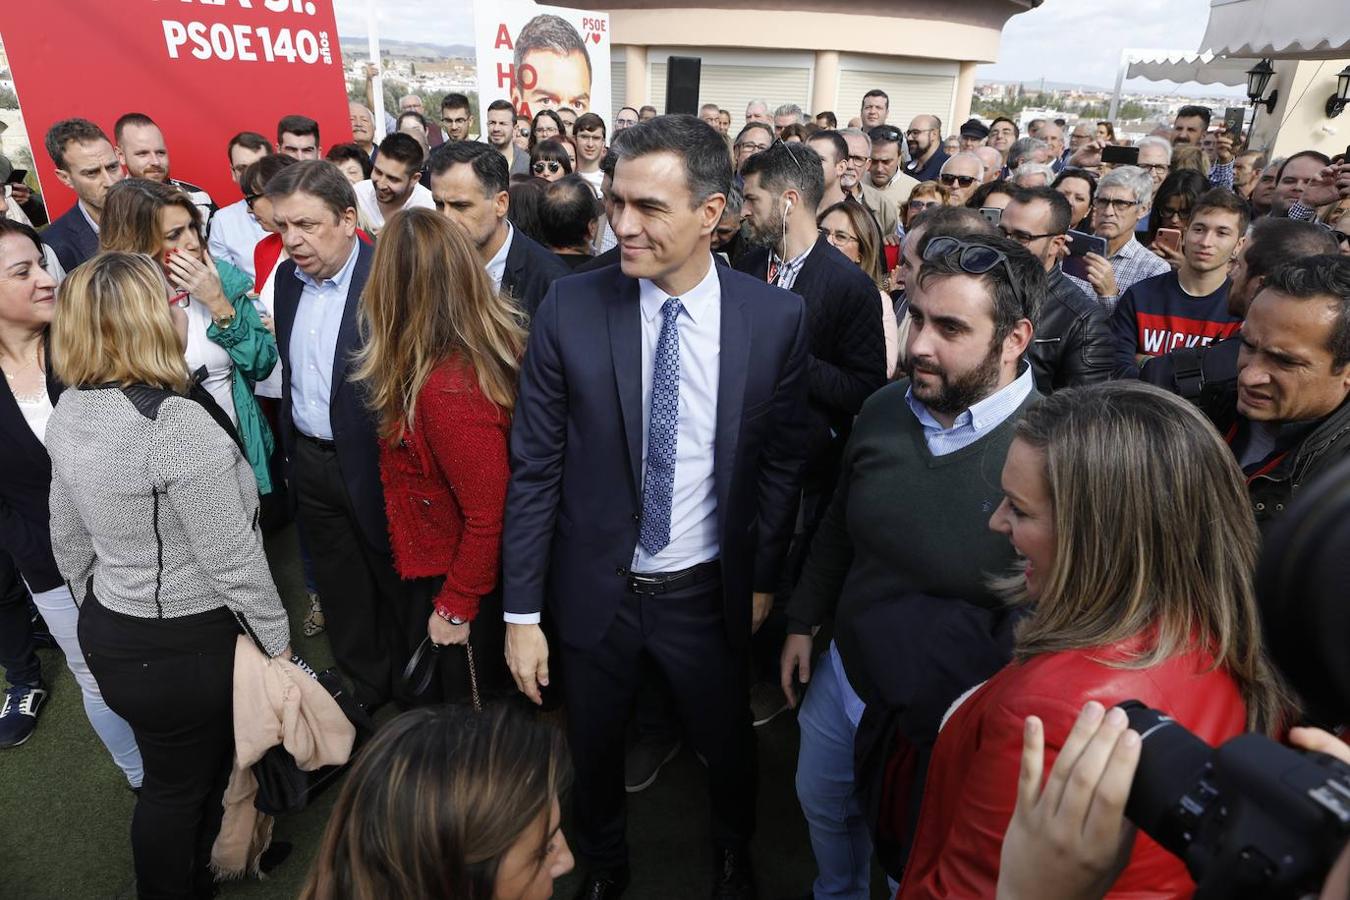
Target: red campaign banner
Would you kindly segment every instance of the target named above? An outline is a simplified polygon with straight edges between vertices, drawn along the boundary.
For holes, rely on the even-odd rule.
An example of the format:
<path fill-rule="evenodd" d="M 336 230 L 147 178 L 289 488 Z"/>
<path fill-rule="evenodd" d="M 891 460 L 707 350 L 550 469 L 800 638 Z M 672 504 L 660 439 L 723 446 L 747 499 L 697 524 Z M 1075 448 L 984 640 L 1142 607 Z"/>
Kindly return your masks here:
<path fill-rule="evenodd" d="M 231 178 L 225 149 L 231 137 L 241 131 L 255 131 L 275 142 L 278 119 L 290 114 L 306 115 L 319 122 L 322 148 L 352 140 L 345 79 L 331 0 L 0 0 L 0 30 L 48 210 L 53 220 L 72 206 L 76 195 L 59 181 L 43 144 L 48 127 L 63 118 L 82 117 L 94 121 L 114 140 L 113 125 L 124 112 L 144 112 L 161 127 L 169 153 L 171 177 L 203 186 L 221 207 L 241 197 Z"/>

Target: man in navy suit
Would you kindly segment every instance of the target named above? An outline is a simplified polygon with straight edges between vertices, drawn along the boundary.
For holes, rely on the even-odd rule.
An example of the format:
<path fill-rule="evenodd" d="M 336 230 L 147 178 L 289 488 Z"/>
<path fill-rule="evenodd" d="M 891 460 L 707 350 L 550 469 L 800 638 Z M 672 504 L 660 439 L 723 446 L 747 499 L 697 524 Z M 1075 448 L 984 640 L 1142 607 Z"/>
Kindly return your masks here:
<path fill-rule="evenodd" d="M 315 580 L 324 602 L 327 635 L 337 663 L 354 684 L 355 698 L 370 708 L 390 700 L 396 668 L 402 663 L 400 634 L 404 634 L 400 582 L 393 568 L 380 474 L 377 427 L 357 385 L 349 381 L 351 359 L 362 343 L 356 317 L 374 251 L 357 237 L 356 197 L 350 184 L 333 163 L 311 159 L 285 168 L 268 182 L 265 192 L 273 207 L 273 220 L 289 256 L 277 270 L 275 299 L 276 336 L 283 375 L 279 423 L 300 525 L 313 556 Z"/>
<path fill-rule="evenodd" d="M 121 164 L 110 141 L 98 126 L 85 119 L 73 118 L 56 122 L 46 133 L 45 146 L 55 168 L 58 179 L 77 194 L 77 203 L 42 233 L 43 242 L 55 252 L 64 272 L 68 273 L 98 251 L 98 233 L 103 204 L 108 188 L 125 177 Z"/>
<path fill-rule="evenodd" d="M 755 763 L 747 694 L 748 640 L 767 613 L 789 540 L 802 460 L 800 412 L 806 397 L 807 326 L 800 297 L 714 264 L 709 244 L 732 185 L 724 142 L 713 128 L 691 116 L 666 116 L 630 128 L 614 175 L 611 224 L 622 248 L 620 265 L 555 281 L 538 309 L 522 368 L 511 437 L 512 472 L 505 517 L 503 553 L 507 659 L 518 685 L 536 703 L 549 679 L 549 647 L 538 622 L 546 601 L 557 630 L 570 742 L 576 770 L 575 846 L 590 868 L 579 897 L 616 898 L 628 883 L 624 804 L 624 730 L 644 655 L 665 673 L 689 742 L 709 764 L 715 897 L 754 897 L 747 847 L 754 829 Z"/>

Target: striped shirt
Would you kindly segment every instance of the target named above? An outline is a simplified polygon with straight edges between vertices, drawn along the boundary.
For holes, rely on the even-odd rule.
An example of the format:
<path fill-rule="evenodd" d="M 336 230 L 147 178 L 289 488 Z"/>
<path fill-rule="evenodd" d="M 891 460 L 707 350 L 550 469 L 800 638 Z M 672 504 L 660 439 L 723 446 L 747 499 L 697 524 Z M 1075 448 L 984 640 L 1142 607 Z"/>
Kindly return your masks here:
<path fill-rule="evenodd" d="M 1113 312 L 1121 295 L 1138 281 L 1170 272 L 1171 266 L 1158 255 L 1149 250 L 1132 235 L 1128 242 L 1117 252 L 1109 257 L 1113 270 L 1117 293 L 1111 296 L 1099 296 L 1088 282 L 1075 279 L 1075 283 L 1084 288 L 1087 295 L 1104 306 L 1108 313 Z"/>

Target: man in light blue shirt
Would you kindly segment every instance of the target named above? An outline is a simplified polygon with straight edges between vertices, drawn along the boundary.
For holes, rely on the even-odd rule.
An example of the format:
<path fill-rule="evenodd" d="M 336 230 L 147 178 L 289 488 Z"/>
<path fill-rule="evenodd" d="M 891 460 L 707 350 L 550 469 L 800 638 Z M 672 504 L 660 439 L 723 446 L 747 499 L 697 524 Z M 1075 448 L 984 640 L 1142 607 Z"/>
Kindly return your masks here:
<path fill-rule="evenodd" d="M 220 209 L 211 217 L 208 250 L 214 259 L 226 261 L 255 279 L 254 248 L 266 233 L 253 214 L 250 198 L 244 198 Z M 240 184 L 244 172 L 252 163 L 273 152 L 272 144 L 262 135 L 252 132 L 241 132 L 230 140 L 227 149 L 232 179 L 236 185 Z"/>

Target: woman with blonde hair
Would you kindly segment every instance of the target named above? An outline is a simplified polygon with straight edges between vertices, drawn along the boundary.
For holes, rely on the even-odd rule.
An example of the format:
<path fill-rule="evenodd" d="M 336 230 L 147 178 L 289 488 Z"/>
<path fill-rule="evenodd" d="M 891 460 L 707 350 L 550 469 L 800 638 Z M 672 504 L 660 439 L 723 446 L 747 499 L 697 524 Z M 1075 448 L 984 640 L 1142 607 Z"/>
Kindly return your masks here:
<path fill-rule="evenodd" d="M 860 266 L 877 287 L 881 298 L 883 331 L 885 340 L 888 379 L 894 375 L 902 342 L 898 332 L 894 304 L 886 290 L 889 284 L 889 277 L 885 270 L 885 262 L 880 231 L 871 213 L 860 203 L 849 199 L 831 206 L 820 213 L 817 220 L 819 231 L 822 237 L 849 259 Z"/>
<path fill-rule="evenodd" d="M 168 300 L 171 293 L 160 264 L 145 255 L 104 251 L 75 269 L 62 284 L 50 335 L 55 373 L 68 387 L 46 425 L 46 442 L 52 465 L 50 512 L 52 550 L 61 573 L 80 601 L 78 640 L 107 705 L 130 724 L 143 758 L 144 778 L 130 829 L 140 897 L 187 897 L 207 890 L 213 881 L 206 865 L 211 840 L 220 822 L 225 775 L 233 755 L 232 720 L 234 650 L 242 625 L 271 656 L 290 655 L 288 619 L 269 570 L 258 525 L 259 497 L 253 473 L 220 409 L 187 396 L 192 384 Z"/>
<path fill-rule="evenodd" d="M 388 722 L 358 756 L 333 809 L 301 900 L 385 900 L 389 898 L 443 898 L 447 900 L 543 900 L 552 896 L 553 881 L 573 868 L 573 858 L 561 828 L 560 798 L 570 769 L 562 736 L 557 728 L 504 703 L 478 712 L 456 705 L 409 711 Z"/>
<path fill-rule="evenodd" d="M 1060 390 L 1031 408 L 1017 426 L 1002 474 L 1003 500 L 991 519 L 991 529 L 1006 534 L 1026 564 L 1008 583 L 1011 599 L 1030 608 L 1016 635 L 1012 663 L 954 705 L 933 750 L 923 804 L 899 897 L 994 896 L 1002 838 L 1014 809 L 1026 717 L 1036 716 L 1051 767 L 1085 704 L 1095 700 L 1097 715 L 1130 698 L 1163 711 L 1213 746 L 1250 729 L 1277 733 L 1291 713 L 1278 679 L 1264 654 L 1253 583 L 1259 540 L 1243 475 L 1221 437 L 1195 407 L 1168 392 L 1136 381 Z M 1195 890 L 1183 862 L 1142 834 L 1109 896 L 1189 896 Z"/>
<path fill-rule="evenodd" d="M 473 650 L 482 689 L 508 691 L 512 684 L 504 663 L 504 626 L 497 587 L 502 524 L 508 476 L 507 439 L 515 400 L 518 363 L 527 337 L 521 312 L 496 293 L 473 247 L 459 227 L 430 210 L 402 210 L 389 220 L 378 244 L 358 313 L 365 340 L 354 377 L 365 385 L 368 404 L 377 417 L 382 440 L 380 463 L 395 568 L 406 583 L 410 606 L 407 657 L 425 637 L 438 646 L 467 644 Z M 444 700 L 468 697 L 467 666 L 443 659 L 439 667 Z"/>
<path fill-rule="evenodd" d="M 275 441 L 254 396 L 254 385 L 270 375 L 278 360 L 277 346 L 249 296 L 253 279 L 227 262 L 213 260 L 207 252 L 200 212 L 185 193 L 170 185 L 139 178 L 127 178 L 110 188 L 104 206 L 106 214 L 99 236 L 101 250 L 145 254 L 157 260 L 167 277 L 175 303 L 185 311 L 185 358 L 192 377 L 197 378 L 237 429 L 261 494 L 271 493 L 273 487 L 269 463 Z"/>

